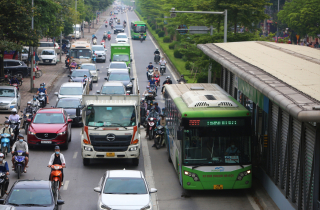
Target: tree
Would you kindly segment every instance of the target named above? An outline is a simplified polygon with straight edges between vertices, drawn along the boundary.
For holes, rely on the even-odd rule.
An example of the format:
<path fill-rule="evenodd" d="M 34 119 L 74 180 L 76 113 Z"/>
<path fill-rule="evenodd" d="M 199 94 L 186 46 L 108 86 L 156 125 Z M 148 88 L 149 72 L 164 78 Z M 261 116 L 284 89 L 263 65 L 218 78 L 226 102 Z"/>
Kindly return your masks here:
<path fill-rule="evenodd" d="M 320 7 L 319 0 L 293 0 L 284 4 L 283 10 L 278 13 L 278 17 L 281 22 L 287 24 L 290 29 L 293 30 L 302 37 L 308 34 L 310 36 L 317 36 L 317 34 L 320 34 L 320 20 L 319 16 L 320 12 Z"/>

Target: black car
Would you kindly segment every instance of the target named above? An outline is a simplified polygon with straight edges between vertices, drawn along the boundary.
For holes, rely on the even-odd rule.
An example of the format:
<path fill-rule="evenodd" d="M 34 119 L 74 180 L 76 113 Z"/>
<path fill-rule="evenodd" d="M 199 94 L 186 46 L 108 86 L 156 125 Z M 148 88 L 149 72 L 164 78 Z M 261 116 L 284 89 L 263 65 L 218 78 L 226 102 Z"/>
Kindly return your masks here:
<path fill-rule="evenodd" d="M 110 81 L 117 81 L 122 82 L 125 87 L 128 92 L 129 90 L 131 95 L 133 92 L 133 82 L 134 78 L 130 78 L 130 76 L 128 70 L 118 70 L 116 71 L 110 72 L 110 73 L 106 79 L 105 77 L 105 80 Z"/>
<path fill-rule="evenodd" d="M 21 209 L 44 210 L 57 210 L 58 206 L 64 204 L 64 200 L 58 200 L 53 192 L 52 187 L 50 181 L 38 180 L 20 180 L 15 182 L 5 199 L 0 199 L 0 204 L 13 205 L 17 210 Z"/>
<path fill-rule="evenodd" d="M 77 108 L 81 109 L 81 100 L 78 98 L 60 98 L 57 102 L 55 107 L 58 108 L 63 108 L 69 116 L 69 118 L 73 120 L 72 123 L 72 124 L 80 126 L 81 124 L 82 126 L 82 121 L 81 110 L 79 110 L 79 116 L 76 115 L 76 112 Z"/>
<path fill-rule="evenodd" d="M 89 89 L 92 90 L 92 84 L 93 82 L 91 74 L 89 69 L 77 69 L 73 70 L 71 75 L 67 75 L 70 77 L 69 82 L 83 82 L 84 76 L 85 75 L 86 75 L 88 79 L 89 77 Z"/>
<path fill-rule="evenodd" d="M 124 32 L 124 28 L 123 25 L 117 25 L 115 26 L 114 27 L 114 34 L 120 33 Z"/>
<path fill-rule="evenodd" d="M 23 61 L 11 59 L 4 59 L 4 71 L 5 73 L 9 73 L 11 75 L 18 75 L 18 77 L 22 76 L 23 77 L 27 77 L 29 74 L 30 76 L 31 68 L 26 65 Z"/>

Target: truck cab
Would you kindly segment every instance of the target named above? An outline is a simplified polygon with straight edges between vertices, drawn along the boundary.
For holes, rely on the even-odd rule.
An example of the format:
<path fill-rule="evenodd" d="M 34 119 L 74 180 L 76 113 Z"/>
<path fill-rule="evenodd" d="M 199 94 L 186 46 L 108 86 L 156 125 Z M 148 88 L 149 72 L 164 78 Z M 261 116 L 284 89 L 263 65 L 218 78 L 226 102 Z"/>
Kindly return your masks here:
<path fill-rule="evenodd" d="M 139 164 L 140 148 L 140 120 L 139 95 L 84 95 L 82 98 L 82 108 L 83 106 L 82 114 L 83 124 L 84 124 L 81 135 L 81 150 L 83 161 L 83 165 L 89 165 L 91 159 L 132 159 L 132 163 L 137 166 Z"/>

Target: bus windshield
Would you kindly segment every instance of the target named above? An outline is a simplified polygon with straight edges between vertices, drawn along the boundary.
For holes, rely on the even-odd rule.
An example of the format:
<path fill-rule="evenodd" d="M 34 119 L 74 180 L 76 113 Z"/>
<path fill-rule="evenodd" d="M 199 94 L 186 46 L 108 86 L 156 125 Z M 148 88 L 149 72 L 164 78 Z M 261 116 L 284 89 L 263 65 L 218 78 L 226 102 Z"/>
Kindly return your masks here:
<path fill-rule="evenodd" d="M 245 124 L 241 126 L 221 126 L 213 127 L 215 126 L 189 127 L 184 129 L 183 148 L 183 161 L 185 165 L 235 165 L 240 164 L 242 165 L 251 163 L 251 149 L 250 126 L 245 126 Z"/>
<path fill-rule="evenodd" d="M 71 49 L 70 52 L 70 56 L 74 58 L 81 58 L 79 57 L 84 58 L 91 58 L 92 54 L 91 50 L 89 49 Z"/>
<path fill-rule="evenodd" d="M 144 25 L 137 25 L 136 27 L 135 25 L 134 32 L 137 33 L 145 33 L 146 31 L 146 26 Z"/>
<path fill-rule="evenodd" d="M 86 125 L 88 126 L 99 127 L 119 127 L 123 126 L 128 127 L 137 125 L 136 124 L 136 117 L 135 110 L 133 106 L 95 106 L 91 107 L 89 106 L 87 111 L 86 112 L 87 117 L 86 118 Z"/>

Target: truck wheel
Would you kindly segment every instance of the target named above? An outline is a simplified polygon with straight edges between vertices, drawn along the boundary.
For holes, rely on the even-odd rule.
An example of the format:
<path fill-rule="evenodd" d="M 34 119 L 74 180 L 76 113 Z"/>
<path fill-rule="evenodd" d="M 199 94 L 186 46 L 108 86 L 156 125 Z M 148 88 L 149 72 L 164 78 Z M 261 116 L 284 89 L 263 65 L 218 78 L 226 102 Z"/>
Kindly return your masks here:
<path fill-rule="evenodd" d="M 88 166 L 90 163 L 90 159 L 86 158 L 83 158 L 83 164 L 84 166 Z"/>
<path fill-rule="evenodd" d="M 138 166 L 139 164 L 139 158 L 134 158 L 133 160 L 132 158 L 132 162 L 134 166 Z"/>

